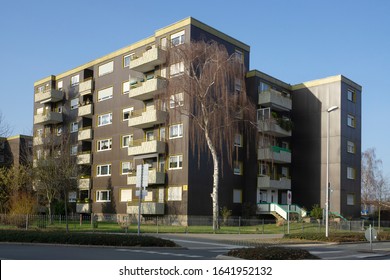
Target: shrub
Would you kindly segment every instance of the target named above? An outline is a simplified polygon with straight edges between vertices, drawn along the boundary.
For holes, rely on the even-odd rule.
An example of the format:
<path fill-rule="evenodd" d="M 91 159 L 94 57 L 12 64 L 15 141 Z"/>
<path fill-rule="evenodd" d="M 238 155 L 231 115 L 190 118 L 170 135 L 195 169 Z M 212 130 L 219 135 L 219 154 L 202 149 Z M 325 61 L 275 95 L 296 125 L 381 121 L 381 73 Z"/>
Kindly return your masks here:
<path fill-rule="evenodd" d="M 243 248 L 229 251 L 227 255 L 230 256 L 239 258 L 243 259 L 254 260 L 292 260 L 313 259 L 319 259 L 318 257 L 311 254 L 307 251 L 302 249 L 290 248 L 279 247 L 267 246 L 260 246 L 262 247 L 250 248 Z"/>

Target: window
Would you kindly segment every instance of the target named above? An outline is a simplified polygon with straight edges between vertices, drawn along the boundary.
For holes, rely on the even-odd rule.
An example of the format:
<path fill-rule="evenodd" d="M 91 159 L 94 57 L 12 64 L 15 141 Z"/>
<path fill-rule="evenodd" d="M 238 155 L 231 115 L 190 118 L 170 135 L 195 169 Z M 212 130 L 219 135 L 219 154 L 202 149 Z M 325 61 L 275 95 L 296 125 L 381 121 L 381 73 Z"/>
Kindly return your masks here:
<path fill-rule="evenodd" d="M 176 107 L 183 106 L 184 104 L 184 97 L 183 93 L 176 93 L 178 94 L 171 95 L 170 98 L 170 108 L 174 108 Z"/>
<path fill-rule="evenodd" d="M 121 174 L 123 175 L 132 173 L 133 168 L 132 166 L 132 162 L 122 162 L 121 167 Z"/>
<path fill-rule="evenodd" d="M 77 145 L 73 145 L 71 146 L 70 155 L 74 156 L 77 155 L 78 147 Z"/>
<path fill-rule="evenodd" d="M 167 46 L 167 39 L 168 38 L 164 37 L 160 39 L 160 44 L 162 49 L 166 50 Z"/>
<path fill-rule="evenodd" d="M 76 76 L 72 76 L 71 79 L 71 86 L 77 86 L 79 83 L 79 75 L 74 75 Z"/>
<path fill-rule="evenodd" d="M 267 164 L 261 163 L 259 167 L 259 175 L 268 176 L 269 176 L 269 166 Z"/>
<path fill-rule="evenodd" d="M 240 94 L 242 89 L 241 80 L 239 79 L 235 79 L 235 89 L 234 94 Z"/>
<path fill-rule="evenodd" d="M 127 148 L 131 146 L 132 146 L 133 142 L 133 135 L 124 135 L 123 137 L 122 135 L 121 147 L 123 148 Z"/>
<path fill-rule="evenodd" d="M 123 67 L 126 68 L 124 67 L 129 67 L 130 65 L 131 56 L 130 54 L 123 57 Z"/>
<path fill-rule="evenodd" d="M 132 115 L 133 110 L 134 112 L 134 107 L 130 107 L 132 108 L 127 108 L 122 110 L 122 117 L 123 121 L 128 121 Z"/>
<path fill-rule="evenodd" d="M 354 154 L 356 152 L 355 143 L 351 141 L 347 141 L 347 149 L 348 153 L 352 153 Z"/>
<path fill-rule="evenodd" d="M 347 97 L 349 101 L 354 102 L 356 102 L 356 92 L 354 90 L 350 89 L 348 89 L 347 93 Z"/>
<path fill-rule="evenodd" d="M 62 91 L 63 87 L 63 81 L 58 81 L 57 85 L 57 89 L 61 91 Z"/>
<path fill-rule="evenodd" d="M 73 133 L 78 131 L 78 123 L 76 122 L 72 122 L 70 128 L 70 132 Z"/>
<path fill-rule="evenodd" d="M 235 57 L 241 62 L 243 62 L 243 57 L 244 59 L 243 52 L 240 50 L 236 49 L 235 52 Z"/>
<path fill-rule="evenodd" d="M 112 98 L 113 94 L 113 87 L 108 87 L 110 88 L 103 89 L 98 91 L 98 102 L 106 100 Z"/>
<path fill-rule="evenodd" d="M 125 94 L 129 93 L 130 89 L 130 83 L 129 81 L 125 81 L 124 83 L 123 81 L 122 88 L 122 93 Z"/>
<path fill-rule="evenodd" d="M 242 190 L 240 189 L 233 189 L 233 203 L 242 203 Z"/>
<path fill-rule="evenodd" d="M 110 176 L 111 174 L 111 164 L 107 164 L 103 165 L 97 165 L 97 176 Z"/>
<path fill-rule="evenodd" d="M 355 205 L 355 195 L 353 194 L 347 194 L 347 205 L 348 205 L 352 206 Z"/>
<path fill-rule="evenodd" d="M 351 167 L 347 167 L 347 178 L 350 179 L 355 179 L 356 175 L 356 173 L 355 168 Z"/>
<path fill-rule="evenodd" d="M 60 125 L 56 127 L 56 132 L 57 136 L 61 136 L 63 131 L 63 126 Z"/>
<path fill-rule="evenodd" d="M 259 87 L 259 92 L 263 92 L 269 89 L 270 87 L 271 86 L 263 82 L 260 82 Z"/>
<path fill-rule="evenodd" d="M 71 99 L 70 106 L 71 110 L 76 109 L 78 108 L 79 102 L 79 98 L 73 98 L 75 99 Z"/>
<path fill-rule="evenodd" d="M 181 31 L 171 35 L 170 37 L 171 39 L 171 44 L 172 46 L 176 46 L 184 43 L 185 37 L 185 31 L 183 30 Z"/>
<path fill-rule="evenodd" d="M 177 62 L 179 63 L 172 64 L 170 67 L 170 75 L 171 77 L 179 75 L 183 73 L 184 73 L 184 62 Z"/>
<path fill-rule="evenodd" d="M 108 190 L 98 190 L 100 191 L 96 191 L 96 202 L 110 202 L 111 200 L 110 195 L 110 191 Z"/>
<path fill-rule="evenodd" d="M 349 114 L 348 113 L 347 124 L 348 126 L 352 127 L 356 127 L 356 121 L 354 116 Z"/>
<path fill-rule="evenodd" d="M 243 146 L 242 141 L 242 135 L 240 134 L 235 134 L 234 142 L 234 146 L 237 147 L 241 147 Z"/>
<path fill-rule="evenodd" d="M 98 73 L 99 77 L 113 72 L 114 62 L 112 61 L 110 62 L 109 62 L 99 66 L 98 69 Z"/>
<path fill-rule="evenodd" d="M 112 146 L 112 139 L 106 139 L 102 140 L 98 140 L 97 143 L 97 151 L 102 151 L 111 150 Z"/>
<path fill-rule="evenodd" d="M 281 173 L 281 177 L 284 178 L 288 178 L 289 170 L 289 168 L 287 167 L 282 167 Z"/>
<path fill-rule="evenodd" d="M 168 196 L 167 200 L 170 201 L 181 201 L 182 199 L 182 188 L 181 186 L 177 186 L 175 187 L 168 187 Z"/>
<path fill-rule="evenodd" d="M 183 136 L 183 124 L 177 124 L 175 125 L 171 125 L 169 128 L 169 139 L 179 138 Z"/>
<path fill-rule="evenodd" d="M 182 165 L 183 157 L 182 155 L 174 155 L 169 157 L 169 169 L 172 170 L 178 169 L 182 169 Z"/>
<path fill-rule="evenodd" d="M 120 193 L 120 200 L 121 202 L 125 202 L 132 201 L 132 190 L 130 189 L 122 189 Z"/>
<path fill-rule="evenodd" d="M 102 126 L 111 124 L 112 122 L 112 113 L 106 113 L 108 114 L 99 115 L 98 118 L 98 126 Z"/>
<path fill-rule="evenodd" d="M 166 139 L 166 131 L 165 127 L 161 127 L 160 130 L 160 135 L 159 133 L 160 137 L 160 141 L 165 141 Z"/>
<path fill-rule="evenodd" d="M 43 135 L 43 129 L 41 128 L 39 129 L 37 129 L 36 132 L 36 136 L 38 137 L 42 137 Z"/>
<path fill-rule="evenodd" d="M 243 163 L 240 161 L 235 161 L 234 164 L 234 175 L 242 175 L 243 173 Z"/>
<path fill-rule="evenodd" d="M 151 141 L 155 140 L 154 133 L 154 131 L 152 130 L 148 130 L 150 131 L 145 131 L 145 135 L 146 141 Z"/>
<path fill-rule="evenodd" d="M 37 86 L 37 91 L 35 92 L 39 93 L 43 93 L 45 88 L 44 86 L 39 86 L 38 88 Z"/>

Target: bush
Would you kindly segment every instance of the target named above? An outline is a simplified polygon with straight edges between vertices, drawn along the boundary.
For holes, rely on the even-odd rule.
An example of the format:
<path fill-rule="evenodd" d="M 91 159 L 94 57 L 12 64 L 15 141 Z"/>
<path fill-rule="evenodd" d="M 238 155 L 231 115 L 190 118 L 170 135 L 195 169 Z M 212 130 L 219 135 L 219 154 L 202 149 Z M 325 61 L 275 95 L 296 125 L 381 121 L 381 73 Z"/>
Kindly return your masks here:
<path fill-rule="evenodd" d="M 254 260 L 291 260 L 314 259 L 319 259 L 318 257 L 311 254 L 307 251 L 302 249 L 265 246 L 253 248 L 243 248 L 229 251 L 227 254 L 229 256 L 235 257 L 243 259 Z"/>
<path fill-rule="evenodd" d="M 360 232 L 352 232 L 348 233 L 333 233 L 329 234 L 329 237 L 327 238 L 324 233 L 296 233 L 287 235 L 286 234 L 284 238 L 294 239 L 311 240 L 315 241 L 334 242 L 354 242 L 365 241 L 364 233 Z"/>
<path fill-rule="evenodd" d="M 68 244 L 87 245 L 121 246 L 155 247 L 176 247 L 177 245 L 171 241 L 149 236 L 126 235 L 110 234 L 88 233 L 68 233 L 56 231 L 32 231 L 4 230 L 0 230 L 0 242 L 15 242 L 38 243 Z"/>

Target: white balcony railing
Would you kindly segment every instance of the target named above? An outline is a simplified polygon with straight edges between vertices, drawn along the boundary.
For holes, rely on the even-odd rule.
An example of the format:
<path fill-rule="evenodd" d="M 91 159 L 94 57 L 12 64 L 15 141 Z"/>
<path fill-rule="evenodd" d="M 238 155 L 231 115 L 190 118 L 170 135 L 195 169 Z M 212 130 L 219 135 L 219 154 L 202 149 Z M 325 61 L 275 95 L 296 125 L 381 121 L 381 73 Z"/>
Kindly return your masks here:
<path fill-rule="evenodd" d="M 165 211 L 164 210 L 165 206 L 164 203 L 152 202 L 142 202 L 141 205 L 141 214 L 154 215 L 163 215 Z M 134 203 L 131 203 L 131 205 L 128 205 L 127 208 L 127 214 L 138 214 L 138 208 L 139 208 L 138 204 Z"/>
<path fill-rule="evenodd" d="M 133 145 L 128 148 L 128 155 L 131 156 L 146 154 L 156 153 L 160 154 L 165 153 L 166 149 L 166 143 L 162 141 L 154 140 L 150 141 L 146 141 L 140 142 L 135 140 L 132 144 Z"/>
<path fill-rule="evenodd" d="M 92 128 L 85 128 L 83 129 L 78 131 L 78 140 L 81 141 L 91 141 L 93 137 L 93 132 Z"/>
<path fill-rule="evenodd" d="M 267 148 L 262 148 L 258 149 L 258 160 L 267 161 L 271 161 L 277 163 L 291 163 L 291 152 L 290 150 L 275 146 L 271 146 Z"/>
<path fill-rule="evenodd" d="M 78 116 L 81 117 L 87 117 L 91 118 L 93 114 L 93 104 L 87 104 L 89 105 L 84 105 L 79 107 L 78 110 Z"/>
<path fill-rule="evenodd" d="M 259 105 L 261 105 L 267 107 L 272 107 L 287 110 L 291 110 L 292 108 L 292 102 L 291 98 L 284 94 L 280 92 L 273 89 L 269 89 L 267 90 L 259 93 Z"/>
<path fill-rule="evenodd" d="M 63 122 L 63 118 L 62 113 L 58 112 L 48 111 L 42 114 L 38 114 L 34 116 L 34 124 L 57 124 Z"/>
<path fill-rule="evenodd" d="M 84 165 L 88 165 L 92 164 L 92 154 L 90 153 L 84 153 L 77 155 L 77 164 L 81 165 L 86 164 Z"/>
<path fill-rule="evenodd" d="M 151 169 L 148 173 L 148 183 L 149 185 L 158 184 L 164 184 L 165 182 L 165 173 L 163 172 L 159 172 L 155 169 Z M 127 183 L 128 185 L 132 185 L 136 184 L 136 175 L 134 174 L 130 174 L 132 175 L 128 175 L 127 179 Z"/>
<path fill-rule="evenodd" d="M 61 91 L 53 89 L 51 89 L 41 92 L 35 93 L 34 100 L 37 103 L 41 103 L 58 102 L 62 100 L 64 95 L 65 94 Z"/>
<path fill-rule="evenodd" d="M 133 58 L 130 63 L 130 69 L 140 72 L 144 73 L 152 70 L 158 65 L 164 64 L 166 61 L 166 51 L 165 51 L 160 48 L 156 47 L 152 47 L 152 48 L 146 51 L 139 57 L 134 57 L 133 55 Z"/>
<path fill-rule="evenodd" d="M 80 96 L 86 95 L 88 94 L 92 94 L 93 88 L 93 80 L 91 79 L 84 81 L 79 84 L 79 92 Z"/>
<path fill-rule="evenodd" d="M 129 97 L 132 98 L 139 100 L 145 100 L 152 99 L 155 94 L 158 94 L 162 92 L 166 87 L 166 80 L 162 78 L 154 78 L 144 82 L 135 84 L 131 86 L 129 94 Z"/>
<path fill-rule="evenodd" d="M 131 127 L 141 128 L 142 129 L 154 126 L 154 125 L 161 124 L 165 123 L 168 115 L 169 114 L 165 111 L 153 109 L 148 109 L 150 110 L 143 111 L 140 115 L 135 112 L 133 114 L 130 118 L 127 124 Z"/>
<path fill-rule="evenodd" d="M 290 179 L 286 177 L 281 177 L 278 179 L 274 179 L 269 176 L 260 176 L 259 175 L 257 184 L 258 188 L 262 188 L 262 189 L 266 188 L 270 188 L 284 190 L 290 190 L 291 188 L 291 179 Z"/>

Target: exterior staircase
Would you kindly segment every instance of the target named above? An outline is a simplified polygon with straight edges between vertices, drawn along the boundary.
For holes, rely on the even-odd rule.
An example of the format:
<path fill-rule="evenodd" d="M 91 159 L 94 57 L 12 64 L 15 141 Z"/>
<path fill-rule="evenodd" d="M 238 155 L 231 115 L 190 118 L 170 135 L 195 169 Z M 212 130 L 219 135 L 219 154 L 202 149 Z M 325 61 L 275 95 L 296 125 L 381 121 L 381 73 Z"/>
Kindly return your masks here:
<path fill-rule="evenodd" d="M 288 210 L 288 205 L 283 204 L 269 203 L 258 203 L 257 211 L 256 214 L 270 214 L 274 216 L 278 221 L 283 220 L 287 220 Z M 293 204 L 294 205 L 290 205 L 290 215 L 293 214 L 298 215 L 299 219 L 303 218 L 307 216 L 307 211 L 303 209 L 297 205 Z"/>

